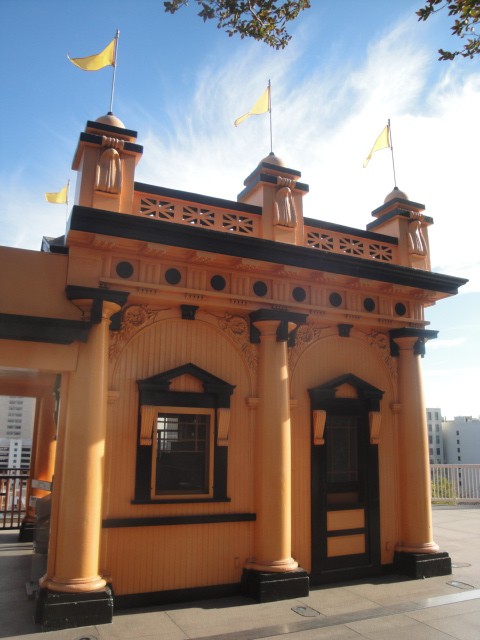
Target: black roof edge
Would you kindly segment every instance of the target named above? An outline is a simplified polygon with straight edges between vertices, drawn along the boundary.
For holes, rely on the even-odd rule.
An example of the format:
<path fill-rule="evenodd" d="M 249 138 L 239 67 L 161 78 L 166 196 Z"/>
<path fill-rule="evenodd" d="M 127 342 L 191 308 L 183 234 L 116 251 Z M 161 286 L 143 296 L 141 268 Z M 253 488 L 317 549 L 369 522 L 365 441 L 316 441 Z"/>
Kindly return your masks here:
<path fill-rule="evenodd" d="M 0 338 L 6 339 L 68 345 L 76 341 L 86 342 L 89 330 L 91 325 L 87 322 L 79 320 L 74 320 L 13 314 L 0 313 Z"/>

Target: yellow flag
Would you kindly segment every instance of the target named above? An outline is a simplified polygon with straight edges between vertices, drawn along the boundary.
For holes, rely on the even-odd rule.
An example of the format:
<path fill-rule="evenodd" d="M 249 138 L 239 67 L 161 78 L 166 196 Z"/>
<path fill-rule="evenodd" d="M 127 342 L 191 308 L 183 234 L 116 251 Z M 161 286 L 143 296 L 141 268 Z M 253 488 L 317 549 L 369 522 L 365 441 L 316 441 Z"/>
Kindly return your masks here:
<path fill-rule="evenodd" d="M 68 183 L 58 192 L 45 193 L 45 197 L 47 202 L 51 203 L 60 204 L 66 204 L 68 196 Z"/>
<path fill-rule="evenodd" d="M 268 85 L 267 87 L 260 97 L 253 106 L 248 113 L 245 114 L 238 118 L 234 121 L 234 125 L 237 126 L 250 116 L 253 115 L 259 115 L 268 112 L 270 108 L 270 88 Z"/>
<path fill-rule="evenodd" d="M 96 71 L 107 66 L 115 66 L 115 45 L 116 37 L 107 46 L 107 47 L 98 54 L 80 58 L 71 58 L 67 56 L 70 61 L 75 65 L 80 68 L 87 71 Z"/>
<path fill-rule="evenodd" d="M 369 154 L 363 164 L 364 169 L 366 167 L 373 153 L 377 151 L 382 149 L 391 147 L 390 142 L 389 129 L 389 125 L 387 124 L 378 137 L 375 142 Z"/>

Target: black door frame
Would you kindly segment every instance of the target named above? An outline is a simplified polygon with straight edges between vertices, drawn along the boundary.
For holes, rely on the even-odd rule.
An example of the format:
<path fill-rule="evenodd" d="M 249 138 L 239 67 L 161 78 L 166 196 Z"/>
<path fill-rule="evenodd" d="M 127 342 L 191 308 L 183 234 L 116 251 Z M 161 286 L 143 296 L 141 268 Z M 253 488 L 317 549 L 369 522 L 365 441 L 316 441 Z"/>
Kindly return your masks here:
<path fill-rule="evenodd" d="M 347 509 L 362 508 L 365 513 L 365 528 L 350 530 L 343 530 L 339 535 L 349 535 L 357 533 L 365 533 L 366 552 L 356 555 L 340 556 L 328 559 L 327 552 L 327 511 L 341 510 L 341 507 L 327 508 L 326 458 L 327 454 L 325 445 L 314 445 L 312 437 L 311 456 L 311 532 L 312 538 L 311 551 L 312 557 L 311 584 L 317 584 L 377 575 L 381 572 L 379 492 L 378 445 L 370 443 L 369 424 L 369 412 L 379 410 L 383 392 L 352 374 L 346 374 L 324 384 L 309 390 L 312 410 L 324 410 L 328 416 L 354 416 L 358 418 L 359 440 L 359 470 L 363 499 L 358 505 L 348 505 Z M 336 398 L 336 391 L 342 384 L 349 384 L 357 390 L 357 398 Z"/>

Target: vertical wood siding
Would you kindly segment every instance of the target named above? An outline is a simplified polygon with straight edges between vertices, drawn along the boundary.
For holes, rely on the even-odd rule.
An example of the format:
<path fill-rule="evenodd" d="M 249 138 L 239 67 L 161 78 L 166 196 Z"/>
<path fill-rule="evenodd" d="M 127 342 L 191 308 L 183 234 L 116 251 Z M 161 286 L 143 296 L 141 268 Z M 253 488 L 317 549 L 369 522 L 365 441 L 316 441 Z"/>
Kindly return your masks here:
<path fill-rule="evenodd" d="M 291 374 L 292 420 L 292 546 L 293 556 L 306 571 L 311 571 L 311 492 L 310 481 L 311 429 L 310 402 L 307 390 L 346 373 L 351 373 L 385 392 L 381 404 L 381 424 L 379 456 L 381 540 L 382 563 L 393 562 L 393 549 L 398 538 L 398 526 L 399 510 L 397 480 L 395 417 L 392 412 L 394 382 L 383 360 L 383 355 L 377 347 L 370 346 L 363 335 L 358 332 L 348 338 L 333 336 L 318 339 L 307 348 L 299 358 Z"/>
<path fill-rule="evenodd" d="M 253 427 L 250 423 L 246 399 L 253 394 L 249 381 L 252 376 L 238 349 L 222 331 L 212 324 L 199 319 L 192 321 L 179 319 L 178 312 L 172 311 L 175 316 L 161 320 L 138 332 L 123 349 L 116 362 L 111 363 L 111 389 L 115 391 L 117 399 L 109 405 L 109 415 L 106 454 L 106 488 L 104 496 L 104 518 L 129 518 L 254 512 L 253 495 Z M 221 503 L 147 504 L 131 505 L 134 494 L 138 414 L 138 393 L 136 381 L 190 362 L 235 386 L 231 401 L 228 462 L 228 492 L 231 502 Z M 102 530 L 102 567 L 112 577 L 115 593 L 137 593 L 236 582 L 240 580 L 242 567 L 252 552 L 253 522 L 133 527 Z M 198 391 L 198 382 L 185 376 L 175 381 L 176 390 Z"/>

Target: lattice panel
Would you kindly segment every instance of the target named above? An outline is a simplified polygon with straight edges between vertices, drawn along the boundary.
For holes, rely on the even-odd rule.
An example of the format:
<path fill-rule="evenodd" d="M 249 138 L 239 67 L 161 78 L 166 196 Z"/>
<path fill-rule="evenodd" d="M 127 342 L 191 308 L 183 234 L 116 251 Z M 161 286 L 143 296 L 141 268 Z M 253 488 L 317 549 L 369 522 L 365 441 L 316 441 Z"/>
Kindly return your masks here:
<path fill-rule="evenodd" d="M 252 218 L 242 215 L 235 214 L 222 214 L 222 227 L 225 231 L 229 231 L 235 233 L 247 235 L 254 233 L 254 221 Z"/>
<path fill-rule="evenodd" d="M 140 204 L 140 214 L 149 217 L 167 221 L 174 221 L 175 207 L 173 203 L 152 198 L 142 198 Z"/>
<path fill-rule="evenodd" d="M 393 252 L 392 248 L 386 245 L 376 244 L 369 244 L 369 252 L 370 258 L 375 260 L 389 262 L 393 261 Z"/>
<path fill-rule="evenodd" d="M 340 252 L 349 255 L 360 256 L 364 256 L 364 243 L 357 239 L 349 237 L 341 237 L 339 240 L 339 248 Z"/>
<path fill-rule="evenodd" d="M 331 252 L 385 262 L 392 262 L 395 258 L 394 247 L 384 244 L 369 242 L 354 236 L 347 236 L 334 233 L 328 233 L 307 228 L 306 232 L 305 245 L 312 248 Z"/>
<path fill-rule="evenodd" d="M 334 251 L 334 243 L 333 236 L 323 233 L 319 232 L 307 231 L 307 238 L 306 245 L 318 249 L 328 251 Z"/>
<path fill-rule="evenodd" d="M 200 207 L 179 202 L 162 200 L 154 197 L 140 196 L 138 208 L 139 215 L 165 221 L 215 229 L 241 235 L 258 235 L 260 222 L 258 216 Z"/>
<path fill-rule="evenodd" d="M 211 210 L 192 206 L 183 206 L 182 211 L 182 216 L 181 221 L 186 224 L 207 227 L 211 227 L 215 226 L 215 212 Z"/>

